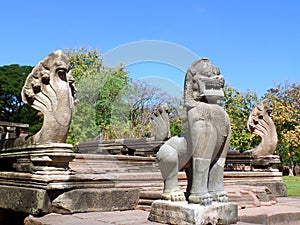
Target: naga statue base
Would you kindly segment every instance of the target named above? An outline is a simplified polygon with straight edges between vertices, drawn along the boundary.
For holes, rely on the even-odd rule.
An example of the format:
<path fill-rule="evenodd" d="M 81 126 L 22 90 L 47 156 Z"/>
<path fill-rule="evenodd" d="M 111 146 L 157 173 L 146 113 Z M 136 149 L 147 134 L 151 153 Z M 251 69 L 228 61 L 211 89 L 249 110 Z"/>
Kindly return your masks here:
<path fill-rule="evenodd" d="M 255 171 L 270 171 L 275 172 L 279 171 L 278 169 L 280 162 L 281 164 L 280 157 L 277 155 L 268 155 L 264 156 L 252 157 L 251 162 L 252 170 Z"/>
<path fill-rule="evenodd" d="M 50 144 L 39 145 L 25 146 L 20 146 L 6 149 L 1 151 L 0 158 L 1 165 L 0 167 L 2 171 L 7 171 L 26 172 L 26 173 L 50 175 L 53 174 L 70 174 L 69 166 L 69 162 L 75 158 L 75 155 L 72 149 L 72 145 L 64 143 L 52 143 Z"/>

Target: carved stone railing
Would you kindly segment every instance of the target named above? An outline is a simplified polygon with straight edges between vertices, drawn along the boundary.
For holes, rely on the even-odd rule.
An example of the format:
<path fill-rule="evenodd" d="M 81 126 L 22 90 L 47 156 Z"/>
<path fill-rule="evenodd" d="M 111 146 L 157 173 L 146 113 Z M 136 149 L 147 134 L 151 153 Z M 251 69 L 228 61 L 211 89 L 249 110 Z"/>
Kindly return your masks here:
<path fill-rule="evenodd" d="M 21 136 L 27 136 L 28 134 L 29 124 L 15 123 L 14 122 L 0 121 L 0 140 L 3 139 L 15 138 Z"/>
<path fill-rule="evenodd" d="M 228 153 L 226 157 L 225 166 L 224 170 L 227 171 L 273 171 L 279 171 L 278 169 L 280 162 L 279 157 L 275 155 L 271 155 L 267 156 L 259 157 L 252 156 L 249 152 L 247 153 L 242 153 L 238 150 L 230 150 L 232 151 L 228 151 Z"/>
<path fill-rule="evenodd" d="M 143 156 L 155 156 L 160 147 L 161 147 L 170 136 L 170 125 L 168 111 L 168 107 L 165 103 L 156 110 L 151 118 L 150 125 L 152 130 L 153 136 L 149 138 L 144 137 L 140 138 L 128 138 L 108 140 L 99 140 L 79 143 L 76 147 L 78 152 L 88 154 L 105 154 L 120 155 Z"/>

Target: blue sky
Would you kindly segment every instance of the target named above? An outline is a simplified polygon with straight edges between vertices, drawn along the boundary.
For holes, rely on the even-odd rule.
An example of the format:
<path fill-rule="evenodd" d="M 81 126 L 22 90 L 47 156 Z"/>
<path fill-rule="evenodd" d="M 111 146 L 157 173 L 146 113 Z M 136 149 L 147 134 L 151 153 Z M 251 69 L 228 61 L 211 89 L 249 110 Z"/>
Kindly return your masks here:
<path fill-rule="evenodd" d="M 96 0 L 73 1 L 61 0 L 35 0 L 21 1 L 11 0 L 0 2 L 0 23 L 1 27 L 0 42 L 0 65 L 8 65 L 14 63 L 22 65 L 34 65 L 52 51 L 65 48 L 86 47 L 99 50 L 104 56 L 113 49 L 135 42 L 142 42 L 146 40 L 155 40 L 176 45 L 200 57 L 208 57 L 215 65 L 219 66 L 227 82 L 237 89 L 243 91 L 249 89 L 256 92 L 260 95 L 273 86 L 274 82 L 281 83 L 287 81 L 299 84 L 300 78 L 300 24 L 300 1 L 296 0 L 281 1 L 277 0 L 197 0 L 175 1 L 165 0 L 137 1 L 133 0 L 122 1 L 112 0 L 108 1 Z M 136 79 L 152 76 L 162 77 L 173 82 L 182 87 L 185 73 L 179 69 L 164 63 L 139 62 L 128 66 L 129 75 Z M 170 51 L 170 57 L 176 57 L 181 60 L 180 56 L 174 55 Z M 161 54 L 167 50 L 162 48 L 157 54 Z"/>

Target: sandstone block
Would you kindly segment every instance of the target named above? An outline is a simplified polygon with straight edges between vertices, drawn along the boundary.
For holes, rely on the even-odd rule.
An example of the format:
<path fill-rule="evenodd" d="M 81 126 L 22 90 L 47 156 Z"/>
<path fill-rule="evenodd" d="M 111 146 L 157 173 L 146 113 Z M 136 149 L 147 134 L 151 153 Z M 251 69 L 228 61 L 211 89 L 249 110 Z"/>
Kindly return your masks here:
<path fill-rule="evenodd" d="M 209 206 L 204 206 L 197 204 L 190 204 L 186 202 L 175 202 L 162 200 L 158 200 L 152 203 L 151 210 L 149 216 L 149 220 L 161 223 L 171 224 L 190 225 L 190 224 L 197 225 L 205 225 L 209 224 L 213 225 L 230 224 L 235 224 L 238 219 L 238 208 L 237 204 L 233 203 L 217 203 L 213 202 L 213 204 Z"/>
<path fill-rule="evenodd" d="M 48 213 L 50 209 L 51 205 L 50 200 L 46 191 L 42 189 L 19 187 L 0 185 L 0 208 L 12 210 L 17 212 L 21 212 L 31 214 L 39 214 Z"/>
<path fill-rule="evenodd" d="M 78 212 L 94 212 L 107 211 L 126 210 L 135 209 L 138 203 L 139 195 L 139 190 L 137 189 L 82 189 L 77 189 L 66 192 L 54 199 L 52 203 L 53 208 L 53 212 L 65 214 L 73 213 Z"/>

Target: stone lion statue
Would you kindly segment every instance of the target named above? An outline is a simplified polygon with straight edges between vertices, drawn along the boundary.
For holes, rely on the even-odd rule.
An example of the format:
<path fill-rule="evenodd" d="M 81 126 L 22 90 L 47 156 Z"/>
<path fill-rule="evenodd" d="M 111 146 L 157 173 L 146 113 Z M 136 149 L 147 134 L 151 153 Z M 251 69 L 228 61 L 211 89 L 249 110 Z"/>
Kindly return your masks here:
<path fill-rule="evenodd" d="M 223 174 L 226 155 L 229 147 L 230 133 L 230 122 L 228 116 L 222 107 L 221 103 L 224 97 L 223 89 L 224 85 L 224 77 L 220 75 L 220 70 L 207 59 L 203 58 L 196 61 L 189 67 L 185 77 L 184 98 L 188 123 L 188 133 L 182 137 L 175 136 L 168 140 L 158 151 L 157 157 L 164 182 L 164 190 L 162 196 L 163 199 L 174 201 L 185 201 L 187 197 L 187 202 L 203 205 L 210 205 L 212 201 L 227 202 L 228 198 L 223 186 Z M 186 195 L 179 189 L 178 180 L 178 173 L 181 168 L 185 170 L 188 179 L 188 183 Z"/>

